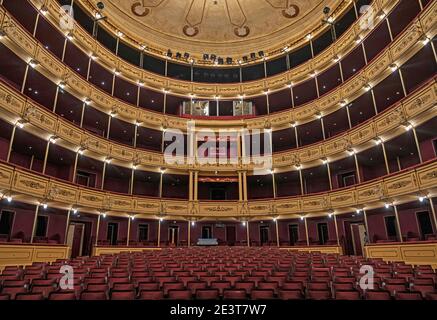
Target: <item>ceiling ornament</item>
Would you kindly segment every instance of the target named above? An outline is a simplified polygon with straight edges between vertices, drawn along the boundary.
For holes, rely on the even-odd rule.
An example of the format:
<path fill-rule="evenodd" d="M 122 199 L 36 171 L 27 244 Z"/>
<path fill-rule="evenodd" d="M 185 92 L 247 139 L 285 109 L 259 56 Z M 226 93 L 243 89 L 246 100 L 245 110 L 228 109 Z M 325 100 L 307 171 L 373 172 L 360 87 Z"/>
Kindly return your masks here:
<path fill-rule="evenodd" d="M 240 0 L 189 0 L 188 10 L 184 18 L 184 25 L 182 28 L 183 34 L 188 37 L 196 37 L 201 31 L 202 22 L 204 22 L 206 13 L 210 6 L 217 6 L 220 1 L 222 2 L 225 12 L 226 17 L 233 29 L 234 35 L 240 38 L 246 38 L 252 30 L 248 24 L 248 19 L 247 14 Z M 263 0 L 275 10 L 281 10 L 282 15 L 286 18 L 291 19 L 297 17 L 300 12 L 299 6 L 291 2 L 291 0 Z M 145 17 L 150 14 L 152 9 L 160 6 L 167 0 L 141 0 L 132 4 L 131 9 L 132 14 L 138 17 Z"/>
<path fill-rule="evenodd" d="M 137 1 L 131 5 L 131 12 L 135 15 L 139 17 L 144 17 L 148 15 L 151 11 L 151 8 L 155 8 L 161 5 L 165 0 L 140 0 L 142 1 Z"/>

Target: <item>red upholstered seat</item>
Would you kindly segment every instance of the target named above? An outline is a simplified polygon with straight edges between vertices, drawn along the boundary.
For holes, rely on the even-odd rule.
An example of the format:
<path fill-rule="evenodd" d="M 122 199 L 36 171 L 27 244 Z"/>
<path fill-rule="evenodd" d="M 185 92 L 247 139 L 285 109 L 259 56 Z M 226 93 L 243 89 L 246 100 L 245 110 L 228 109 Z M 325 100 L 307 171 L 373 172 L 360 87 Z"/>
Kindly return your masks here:
<path fill-rule="evenodd" d="M 219 290 L 217 289 L 198 289 L 195 294 L 195 298 L 199 300 L 217 300 L 219 297 Z"/>
<path fill-rule="evenodd" d="M 221 296 L 222 294 L 223 296 L 223 291 L 226 289 L 230 289 L 231 287 L 231 283 L 228 281 L 214 281 L 213 283 L 212 281 L 210 287 L 213 289 L 218 289 Z"/>
<path fill-rule="evenodd" d="M 8 294 L 11 300 L 15 300 L 15 296 L 20 293 L 26 293 L 29 291 L 23 286 L 20 286 L 16 287 L 4 287 L 1 292 L 3 294 Z"/>
<path fill-rule="evenodd" d="M 20 293 L 16 295 L 15 300 L 44 300 L 44 298 L 43 294 L 39 293 Z"/>
<path fill-rule="evenodd" d="M 136 293 L 134 290 L 131 290 L 127 291 L 112 291 L 111 296 L 111 300 L 134 300 L 136 295 Z"/>
<path fill-rule="evenodd" d="M 208 287 L 207 282 L 203 281 L 195 281 L 191 282 L 191 281 L 187 283 L 187 289 L 191 290 L 193 294 L 195 294 L 197 290 L 202 289 L 206 289 Z"/>
<path fill-rule="evenodd" d="M 169 283 L 164 283 L 163 286 L 164 295 L 167 295 L 169 290 L 181 290 L 185 289 L 184 284 L 180 282 L 167 282 Z"/>
<path fill-rule="evenodd" d="M 140 291 L 139 296 L 138 298 L 141 300 L 160 300 L 164 299 L 164 295 L 163 291 L 159 290 L 155 290 L 151 291 Z"/>
<path fill-rule="evenodd" d="M 366 300 L 391 300 L 391 297 L 389 292 L 387 291 L 375 291 L 369 290 L 365 292 L 364 296 Z"/>
<path fill-rule="evenodd" d="M 422 294 L 419 292 L 396 292 L 395 297 L 396 300 L 422 300 Z"/>
<path fill-rule="evenodd" d="M 76 300 L 76 294 L 73 292 L 51 292 L 49 296 L 49 300 Z"/>
<path fill-rule="evenodd" d="M 307 295 L 307 299 L 314 300 L 326 300 L 331 299 L 331 292 L 328 290 L 308 290 Z"/>
<path fill-rule="evenodd" d="M 359 292 L 354 290 L 355 291 L 336 291 L 335 294 L 335 299 L 338 300 L 359 300 L 361 299 L 360 294 Z"/>
<path fill-rule="evenodd" d="M 310 290 L 324 290 L 328 291 L 329 290 L 329 286 L 327 282 L 310 282 L 307 284 L 307 288 Z"/>
<path fill-rule="evenodd" d="M 146 282 L 138 284 L 138 290 L 141 291 L 154 291 L 159 290 L 159 284 L 156 282 Z"/>
<path fill-rule="evenodd" d="M 132 283 L 115 283 L 113 286 L 112 290 L 115 291 L 126 291 L 135 290 L 135 285 Z"/>
<path fill-rule="evenodd" d="M 353 291 L 354 289 L 354 285 L 351 283 L 333 283 L 332 286 L 335 292 L 336 291 Z"/>
<path fill-rule="evenodd" d="M 10 298 L 9 294 L 0 294 L 0 301 L 6 300 L 10 300 Z"/>
<path fill-rule="evenodd" d="M 192 298 L 192 292 L 189 290 L 169 290 L 168 293 L 168 299 L 175 300 L 191 300 Z"/>
<path fill-rule="evenodd" d="M 252 289 L 255 288 L 255 283 L 251 281 L 237 281 L 234 286 L 236 290 L 237 289 L 241 289 L 245 290 L 248 294 L 250 294 Z"/>
<path fill-rule="evenodd" d="M 87 291 L 83 291 L 80 296 L 80 300 L 107 300 L 107 295 L 105 291 L 97 291 L 93 292 Z"/>
<path fill-rule="evenodd" d="M 246 290 L 242 289 L 227 289 L 223 291 L 223 299 L 228 300 L 242 300 L 247 299 L 247 295 Z"/>
<path fill-rule="evenodd" d="M 269 300 L 274 299 L 274 291 L 270 289 L 266 290 L 257 289 L 253 289 L 251 292 L 251 299 L 256 300 Z"/>
<path fill-rule="evenodd" d="M 301 290 L 293 290 L 279 289 L 278 292 L 278 298 L 282 300 L 298 300 L 303 299 L 304 296 L 303 295 Z"/>
<path fill-rule="evenodd" d="M 423 298 L 425 298 L 427 294 L 434 293 L 437 291 L 433 285 L 428 285 L 412 284 L 410 288 L 412 290 L 416 292 L 420 292 L 421 293 Z"/>

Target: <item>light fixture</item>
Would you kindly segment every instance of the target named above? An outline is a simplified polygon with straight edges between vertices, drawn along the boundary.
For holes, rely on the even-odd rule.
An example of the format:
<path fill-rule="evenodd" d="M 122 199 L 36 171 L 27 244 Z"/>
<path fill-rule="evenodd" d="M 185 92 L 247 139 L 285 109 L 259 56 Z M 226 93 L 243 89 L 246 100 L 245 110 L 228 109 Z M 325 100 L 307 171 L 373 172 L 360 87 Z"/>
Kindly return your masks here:
<path fill-rule="evenodd" d="M 138 83 L 138 85 L 142 87 L 143 85 L 144 87 L 144 83 L 145 84 L 143 80 L 139 80 Z"/>
<path fill-rule="evenodd" d="M 340 57 L 337 55 L 336 54 L 333 58 L 333 61 L 336 63 L 340 61 Z"/>
<path fill-rule="evenodd" d="M 76 208 L 72 209 L 73 213 L 73 214 L 77 214 L 78 212 L 78 211 Z"/>
<path fill-rule="evenodd" d="M 334 17 L 330 16 L 327 20 L 327 22 L 331 24 L 335 21 Z"/>
<path fill-rule="evenodd" d="M 124 36 L 123 32 L 119 31 L 117 31 L 117 36 L 121 38 Z"/>
<path fill-rule="evenodd" d="M 264 95 L 268 95 L 269 94 L 269 90 L 268 89 L 263 91 Z"/>
<path fill-rule="evenodd" d="M 295 168 L 300 171 L 301 169 L 301 165 L 299 164 L 297 164 L 296 163 Z"/>
<path fill-rule="evenodd" d="M 419 196 L 419 200 L 420 202 L 424 202 L 424 200 L 428 197 L 426 196 Z"/>
<path fill-rule="evenodd" d="M 65 89 L 66 83 L 63 81 L 61 81 L 58 86 L 62 89 Z"/>
<path fill-rule="evenodd" d="M 411 131 L 409 130 L 413 129 L 413 125 L 412 124 L 407 122 L 408 123 L 404 124 L 405 130 L 407 131 Z"/>
<path fill-rule="evenodd" d="M 397 64 L 394 63 L 390 65 L 390 68 L 392 72 L 395 72 L 398 68 Z"/>
<path fill-rule="evenodd" d="M 55 144 L 57 139 L 59 138 L 55 136 L 51 136 L 49 139 L 49 142 L 53 144 Z"/>
<path fill-rule="evenodd" d="M 74 36 L 72 32 L 68 32 L 66 35 L 67 39 L 71 41 L 73 40 Z"/>
<path fill-rule="evenodd" d="M 37 60 L 33 59 L 32 58 L 29 62 L 29 65 L 33 68 L 35 68 L 39 63 Z"/>
<path fill-rule="evenodd" d="M 161 174 L 164 174 L 166 170 L 161 168 L 159 170 Z"/>
<path fill-rule="evenodd" d="M 347 101 L 346 100 L 342 100 L 341 102 L 340 100 L 340 105 L 341 107 L 345 107 L 347 105 Z"/>
<path fill-rule="evenodd" d="M 354 149 L 350 148 L 347 150 L 347 151 L 350 156 L 356 155 L 354 154 L 356 153 Z"/>
<path fill-rule="evenodd" d="M 40 10 L 40 12 L 44 15 L 46 15 L 48 12 L 48 8 L 44 5 L 43 5 Z"/>
<path fill-rule="evenodd" d="M 355 38 L 355 41 L 358 45 L 360 43 L 362 39 L 360 38 L 362 37 L 358 36 Z"/>
<path fill-rule="evenodd" d="M 7 34 L 6 33 L 4 30 L 5 29 L 0 29 L 0 39 L 4 38 Z"/>
<path fill-rule="evenodd" d="M 359 214 L 361 213 L 361 209 L 356 209 L 356 213 Z"/>
<path fill-rule="evenodd" d="M 161 217 L 160 219 L 159 217 L 159 222 L 163 222 L 164 219 Z"/>
<path fill-rule="evenodd" d="M 103 16 L 102 15 L 100 12 L 96 12 L 95 14 L 95 18 L 99 20 L 100 18 L 101 20 Z"/>
<path fill-rule="evenodd" d="M 290 83 L 286 86 L 291 89 L 293 87 L 293 83 Z"/>
<path fill-rule="evenodd" d="M 297 125 L 298 124 L 294 121 L 293 121 L 290 123 L 291 127 L 295 128 Z"/>
<path fill-rule="evenodd" d="M 90 55 L 90 57 L 92 60 L 96 60 L 97 59 L 97 55 L 93 53 Z"/>
<path fill-rule="evenodd" d="M 106 213 L 103 213 L 101 214 L 103 218 L 106 218 Z"/>
<path fill-rule="evenodd" d="M 302 217 L 301 215 L 300 220 L 303 221 L 305 217 L 303 215 Z"/>
<path fill-rule="evenodd" d="M 137 121 L 136 120 L 135 124 L 138 128 L 141 124 L 141 122 Z"/>
<path fill-rule="evenodd" d="M 331 218 L 332 218 L 333 214 L 333 213 L 331 210 L 328 214 L 328 217 Z"/>
<path fill-rule="evenodd" d="M 118 69 L 115 69 L 114 72 L 115 75 L 119 76 L 121 73 Z"/>
<path fill-rule="evenodd" d="M 320 159 L 322 160 L 322 163 L 326 165 L 327 163 L 328 165 L 328 160 L 329 159 L 325 158 Z"/>
<path fill-rule="evenodd" d="M 117 111 L 111 111 L 110 115 L 111 117 L 115 117 L 117 115 Z"/>
<path fill-rule="evenodd" d="M 43 209 L 47 209 L 48 207 L 47 203 L 42 203 L 42 205 Z"/>
<path fill-rule="evenodd" d="M 307 40 L 311 40 L 313 37 L 311 33 L 310 33 L 308 34 L 307 34 L 306 38 Z"/>
<path fill-rule="evenodd" d="M 25 126 L 26 121 L 22 119 L 21 119 L 19 120 L 18 120 L 16 124 L 20 129 L 24 128 L 24 124 Z"/>
<path fill-rule="evenodd" d="M 321 112 L 317 112 L 315 115 L 317 119 L 321 119 L 322 117 L 322 116 Z"/>
<path fill-rule="evenodd" d="M 381 138 L 379 137 L 377 137 L 373 139 L 376 145 L 379 145 L 383 142 Z"/>
<path fill-rule="evenodd" d="M 430 39 L 425 35 L 424 35 L 421 40 L 423 44 L 423 45 L 427 45 L 430 41 Z"/>
<path fill-rule="evenodd" d="M 134 170 L 137 170 L 138 165 L 134 163 L 132 166 L 133 171 Z"/>
<path fill-rule="evenodd" d="M 12 195 L 11 197 L 10 195 L 6 197 L 7 201 L 7 202 L 11 203 L 12 201 Z"/>
<path fill-rule="evenodd" d="M 364 87 L 364 88 L 366 91 L 370 91 L 372 88 L 373 87 L 369 84 L 365 84 Z"/>
<path fill-rule="evenodd" d="M 192 221 L 191 224 L 191 226 L 195 226 L 195 221 Z"/>
<path fill-rule="evenodd" d="M 85 148 L 82 148 L 82 147 L 78 149 L 77 153 L 81 155 L 83 155 L 85 150 Z"/>
<path fill-rule="evenodd" d="M 105 160 L 106 163 L 109 164 L 111 163 L 112 159 L 111 157 L 106 157 Z"/>
<path fill-rule="evenodd" d="M 385 207 L 386 209 L 390 208 L 390 204 L 389 203 L 385 203 Z"/>
<path fill-rule="evenodd" d="M 140 46 L 140 50 L 146 50 L 147 48 L 148 47 L 144 44 L 141 44 Z"/>
<path fill-rule="evenodd" d="M 133 214 L 131 217 L 131 220 L 135 220 L 135 216 Z"/>
<path fill-rule="evenodd" d="M 245 226 L 246 226 L 246 221 L 242 221 L 242 225 Z"/>
<path fill-rule="evenodd" d="M 84 102 L 86 105 L 90 105 L 92 101 L 90 98 L 86 98 L 84 101 Z"/>

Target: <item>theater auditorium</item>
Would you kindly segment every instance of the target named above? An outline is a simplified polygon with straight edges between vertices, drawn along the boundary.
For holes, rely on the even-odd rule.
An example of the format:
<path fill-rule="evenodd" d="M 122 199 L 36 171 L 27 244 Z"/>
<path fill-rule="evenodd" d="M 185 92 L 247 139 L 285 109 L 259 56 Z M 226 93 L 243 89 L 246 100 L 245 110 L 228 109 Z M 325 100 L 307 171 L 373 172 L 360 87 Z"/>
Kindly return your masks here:
<path fill-rule="evenodd" d="M 150 300 L 171 301 L 278 300 L 437 300 L 437 53 L 437 0 L 0 0 L 0 300 L 38 300 L 48 304 L 52 300 Z"/>

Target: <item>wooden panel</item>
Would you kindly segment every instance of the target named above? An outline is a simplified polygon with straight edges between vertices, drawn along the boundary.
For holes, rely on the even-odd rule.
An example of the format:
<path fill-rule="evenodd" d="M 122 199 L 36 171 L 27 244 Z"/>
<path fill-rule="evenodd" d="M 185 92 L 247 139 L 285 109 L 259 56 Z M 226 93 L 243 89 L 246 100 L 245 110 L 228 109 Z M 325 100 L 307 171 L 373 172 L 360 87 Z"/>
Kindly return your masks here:
<path fill-rule="evenodd" d="M 308 247 L 310 246 L 307 246 L 303 247 L 283 247 L 279 249 L 285 250 L 303 252 L 319 252 L 327 254 L 342 254 L 342 247 L 340 246 L 314 246 Z"/>
<path fill-rule="evenodd" d="M 134 247 L 94 247 L 93 250 L 93 255 L 100 256 L 98 255 L 114 254 L 132 252 L 140 252 L 152 250 L 161 250 L 161 248 L 152 248 L 140 247 L 142 248 Z"/>
<path fill-rule="evenodd" d="M 68 258 L 69 254 L 69 246 L 50 246 L 24 245 L 16 245 L 2 244 L 0 247 L 0 269 L 2 269 L 6 266 L 29 265 L 35 262 L 53 262 L 57 259 L 64 259 Z"/>
<path fill-rule="evenodd" d="M 366 256 L 370 258 L 381 258 L 386 261 L 403 261 L 408 264 L 417 265 L 431 265 L 435 268 L 437 268 L 437 243 L 433 242 L 425 243 L 404 243 L 384 244 L 366 245 L 365 250 Z"/>

